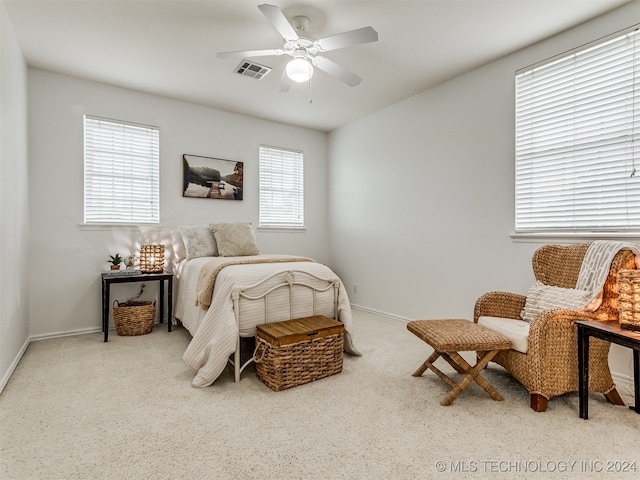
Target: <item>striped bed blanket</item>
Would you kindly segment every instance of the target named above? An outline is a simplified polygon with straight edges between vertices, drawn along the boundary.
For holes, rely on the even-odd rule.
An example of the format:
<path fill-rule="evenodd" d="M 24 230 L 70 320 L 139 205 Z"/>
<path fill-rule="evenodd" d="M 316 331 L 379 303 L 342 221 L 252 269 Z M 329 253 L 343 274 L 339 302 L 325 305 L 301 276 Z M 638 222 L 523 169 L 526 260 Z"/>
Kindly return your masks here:
<path fill-rule="evenodd" d="M 183 356 L 183 360 L 198 372 L 192 382 L 194 387 L 205 387 L 213 384 L 224 370 L 230 355 L 235 352 L 237 339 L 242 329 L 243 335 L 251 335 L 251 328 L 255 333 L 255 325 L 265 322 L 264 315 L 242 313 L 241 320 L 242 328 L 236 321 L 232 296 L 233 289 L 239 287 L 248 287 L 278 272 L 285 273 L 292 270 L 307 272 L 320 278 L 338 278 L 334 272 L 325 265 L 306 259 L 302 261 L 295 261 L 298 257 L 290 257 L 290 262 L 252 262 L 227 265 L 217 271 L 207 312 L 193 302 L 182 302 L 185 317 L 192 316 L 185 309 L 200 311 L 201 320 L 193 325 L 184 324 L 193 337 Z M 340 282 L 338 293 L 338 320 L 345 325 L 344 350 L 351 354 L 360 355 L 353 341 L 353 324 L 350 302 L 344 285 Z M 308 298 L 293 298 L 293 307 L 298 313 L 312 307 Z M 196 284 L 193 278 L 181 278 L 180 287 Z M 192 269 L 190 276 L 200 275 L 206 263 L 202 263 L 202 268 Z M 178 295 L 187 297 L 196 294 L 192 292 L 178 292 Z M 213 271 L 218 268 L 208 267 Z M 312 315 L 308 313 L 299 316 Z"/>

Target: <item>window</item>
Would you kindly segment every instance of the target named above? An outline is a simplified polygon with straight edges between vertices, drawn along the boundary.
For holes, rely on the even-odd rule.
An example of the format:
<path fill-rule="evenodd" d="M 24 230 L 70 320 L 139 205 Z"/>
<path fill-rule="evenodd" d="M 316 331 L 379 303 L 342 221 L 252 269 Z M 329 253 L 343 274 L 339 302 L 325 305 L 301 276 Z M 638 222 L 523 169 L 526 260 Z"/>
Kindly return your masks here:
<path fill-rule="evenodd" d="M 259 226 L 270 228 L 304 228 L 304 165 L 302 152 L 272 147 L 260 146 L 259 151 L 259 187 L 260 191 Z"/>
<path fill-rule="evenodd" d="M 640 122 L 640 34 L 636 25 L 633 29 L 611 36 L 516 73 L 516 233 L 573 232 L 640 232 L 640 170 Z"/>
<path fill-rule="evenodd" d="M 101 118 L 85 116 L 84 137 L 85 182 L 84 187 L 84 224 L 159 224 L 159 130 L 155 127 L 139 125 Z"/>

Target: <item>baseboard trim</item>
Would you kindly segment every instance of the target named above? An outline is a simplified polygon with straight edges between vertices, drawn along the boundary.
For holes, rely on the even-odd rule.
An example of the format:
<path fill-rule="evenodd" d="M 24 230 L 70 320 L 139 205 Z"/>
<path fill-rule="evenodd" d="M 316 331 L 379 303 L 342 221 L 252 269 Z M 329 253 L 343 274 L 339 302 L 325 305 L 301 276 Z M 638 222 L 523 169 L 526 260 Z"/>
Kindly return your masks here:
<path fill-rule="evenodd" d="M 89 328 L 58 332 L 50 333 L 49 334 L 35 335 L 29 337 L 29 341 L 37 341 L 50 339 L 71 336 L 93 333 L 101 332 L 101 328 Z"/>
<path fill-rule="evenodd" d="M 0 392 L 1 394 L 5 387 L 18 365 L 30 343 L 30 338 L 28 338 L 23 345 L 0 381 Z"/>
<path fill-rule="evenodd" d="M 352 309 L 360 310 L 369 313 L 393 319 L 402 321 L 407 323 L 413 320 L 408 318 L 385 312 L 355 304 L 351 304 Z"/>
<path fill-rule="evenodd" d="M 34 335 L 29 337 L 29 341 L 37 341 L 56 338 L 79 335 L 85 334 L 98 333 L 102 332 L 101 327 L 95 327 L 91 328 L 88 328 L 65 331 L 39 335 Z M 166 323 L 160 323 L 157 319 L 154 323 L 154 328 L 159 325 L 166 325 Z M 115 331 L 116 329 L 114 325 L 109 326 L 109 332 Z"/>

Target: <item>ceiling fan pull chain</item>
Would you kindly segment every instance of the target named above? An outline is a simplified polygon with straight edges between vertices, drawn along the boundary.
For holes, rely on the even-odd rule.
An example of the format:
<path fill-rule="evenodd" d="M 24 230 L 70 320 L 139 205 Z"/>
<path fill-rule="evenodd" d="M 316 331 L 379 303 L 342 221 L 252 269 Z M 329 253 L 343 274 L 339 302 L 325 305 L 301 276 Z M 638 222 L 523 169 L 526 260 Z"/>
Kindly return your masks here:
<path fill-rule="evenodd" d="M 312 100 L 311 83 L 311 79 L 308 80 L 309 92 L 309 104 L 312 104 Z"/>

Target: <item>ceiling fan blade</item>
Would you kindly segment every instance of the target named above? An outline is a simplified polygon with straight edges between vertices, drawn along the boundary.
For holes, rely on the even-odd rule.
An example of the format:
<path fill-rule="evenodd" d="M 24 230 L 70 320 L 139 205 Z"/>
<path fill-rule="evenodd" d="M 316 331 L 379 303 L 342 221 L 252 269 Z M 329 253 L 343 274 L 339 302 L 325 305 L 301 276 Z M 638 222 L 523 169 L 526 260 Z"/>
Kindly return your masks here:
<path fill-rule="evenodd" d="M 217 53 L 217 58 L 221 59 L 236 58 L 252 57 L 267 56 L 276 56 L 281 55 L 285 52 L 281 49 L 268 49 L 264 50 L 247 50 L 243 51 L 221 52 Z"/>
<path fill-rule="evenodd" d="M 339 65 L 326 57 L 320 56 L 316 56 L 313 60 L 313 64 L 323 71 L 339 79 L 351 87 L 356 86 L 363 80 L 359 76 Z"/>
<path fill-rule="evenodd" d="M 267 18 L 272 25 L 280 34 L 285 40 L 296 40 L 299 38 L 295 30 L 288 21 L 282 11 L 277 6 L 266 4 L 262 4 L 257 6 Z"/>
<path fill-rule="evenodd" d="M 355 45 L 378 41 L 378 33 L 373 28 L 369 26 L 320 39 L 317 42 L 323 51 L 329 51 Z"/>
<path fill-rule="evenodd" d="M 286 70 L 285 70 L 280 78 L 277 90 L 281 93 L 285 93 L 289 91 L 291 85 L 291 81 L 287 75 Z"/>

